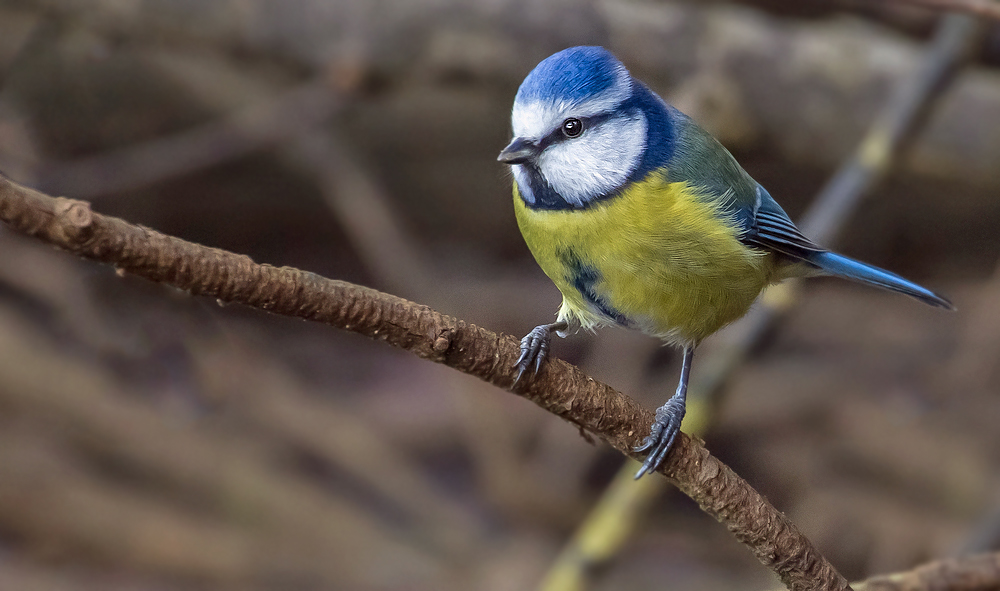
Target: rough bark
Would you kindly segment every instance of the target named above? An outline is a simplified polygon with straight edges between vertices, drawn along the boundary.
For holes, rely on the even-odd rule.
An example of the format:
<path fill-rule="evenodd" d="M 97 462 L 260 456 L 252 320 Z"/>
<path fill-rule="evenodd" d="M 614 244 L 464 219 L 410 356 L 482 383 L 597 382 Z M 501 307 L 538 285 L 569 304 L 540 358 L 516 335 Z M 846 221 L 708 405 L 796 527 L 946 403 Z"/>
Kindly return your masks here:
<path fill-rule="evenodd" d="M 0 177 L 0 217 L 8 226 L 78 255 L 115 266 L 120 273 L 129 273 L 226 302 L 240 303 L 279 314 L 325 323 L 400 347 L 420 357 L 446 365 L 509 390 L 516 376 L 513 366 L 519 352 L 517 340 L 439 313 L 425 306 L 347 282 L 331 280 L 297 269 L 257 264 L 248 257 L 183 241 L 128 222 L 93 212 L 87 202 L 50 197 Z M 663 468 L 663 473 L 704 510 L 720 521 L 792 590 L 844 590 L 850 586 L 783 514 L 699 443 L 681 433 Z M 603 440 L 626 455 L 634 456 L 632 449 L 650 429 L 654 415 L 628 397 L 596 381 L 568 363 L 552 359 L 533 380 L 517 387 L 515 392 Z"/>

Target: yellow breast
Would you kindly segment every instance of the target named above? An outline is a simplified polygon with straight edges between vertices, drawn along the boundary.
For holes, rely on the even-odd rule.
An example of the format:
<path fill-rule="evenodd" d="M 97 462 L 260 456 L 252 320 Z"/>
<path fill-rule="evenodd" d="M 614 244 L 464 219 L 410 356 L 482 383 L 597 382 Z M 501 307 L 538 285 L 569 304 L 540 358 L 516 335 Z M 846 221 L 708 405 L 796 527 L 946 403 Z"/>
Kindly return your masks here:
<path fill-rule="evenodd" d="M 774 279 L 775 263 L 773 256 L 741 244 L 735 223 L 720 212 L 716 205 L 685 183 L 668 183 L 661 174 L 655 172 L 620 195 L 583 210 L 537 210 L 527 207 L 514 186 L 514 204 L 518 225 L 536 261 L 564 295 L 558 319 L 578 323 L 585 328 L 614 323 L 635 328 L 675 344 L 695 344 L 745 313 L 763 288 Z"/>

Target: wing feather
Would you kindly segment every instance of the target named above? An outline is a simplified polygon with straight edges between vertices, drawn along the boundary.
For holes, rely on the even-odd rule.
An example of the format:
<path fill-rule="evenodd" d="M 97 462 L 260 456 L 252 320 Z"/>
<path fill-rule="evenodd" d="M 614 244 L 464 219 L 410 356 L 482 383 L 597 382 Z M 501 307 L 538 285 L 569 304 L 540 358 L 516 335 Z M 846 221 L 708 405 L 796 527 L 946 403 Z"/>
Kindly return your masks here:
<path fill-rule="evenodd" d="M 750 177 L 727 150 L 706 131 L 675 109 L 669 108 L 676 146 L 672 157 L 664 164 L 672 181 L 685 181 L 698 188 L 707 199 L 715 203 L 720 213 L 730 218 L 741 232 L 740 239 L 746 245 L 775 251 L 795 259 L 809 263 L 809 256 L 827 251 L 803 235 L 780 206 L 760 184 Z"/>
<path fill-rule="evenodd" d="M 802 234 L 784 211 L 763 188 L 758 185 L 758 199 L 759 205 L 742 239 L 745 244 L 770 249 L 800 260 L 808 261 L 810 255 L 828 251 Z"/>

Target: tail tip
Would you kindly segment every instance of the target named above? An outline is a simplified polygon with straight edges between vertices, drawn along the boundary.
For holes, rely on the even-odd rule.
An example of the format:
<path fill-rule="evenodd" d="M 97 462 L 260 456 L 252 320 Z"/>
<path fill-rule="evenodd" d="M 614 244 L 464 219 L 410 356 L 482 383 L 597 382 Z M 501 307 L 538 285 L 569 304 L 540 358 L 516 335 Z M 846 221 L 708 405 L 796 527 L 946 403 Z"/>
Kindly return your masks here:
<path fill-rule="evenodd" d="M 933 306 L 952 312 L 957 312 L 958 308 L 948 299 L 935 293 L 933 298 L 929 298 L 924 301 Z"/>

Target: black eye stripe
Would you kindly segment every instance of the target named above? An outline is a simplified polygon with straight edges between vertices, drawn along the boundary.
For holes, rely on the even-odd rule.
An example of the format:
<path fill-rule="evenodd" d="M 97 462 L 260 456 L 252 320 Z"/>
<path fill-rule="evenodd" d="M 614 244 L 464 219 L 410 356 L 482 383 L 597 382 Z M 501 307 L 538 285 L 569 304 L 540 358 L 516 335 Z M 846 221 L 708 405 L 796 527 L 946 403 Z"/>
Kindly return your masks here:
<path fill-rule="evenodd" d="M 538 142 L 539 149 L 543 150 L 547 147 L 555 143 L 562 141 L 568 141 L 580 137 L 579 135 L 573 138 L 566 136 L 563 131 L 563 125 L 565 121 Z M 586 117 L 573 117 L 582 123 L 582 129 L 586 130 L 602 123 L 613 117 L 610 112 L 606 112 Z"/>

